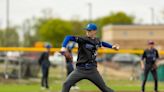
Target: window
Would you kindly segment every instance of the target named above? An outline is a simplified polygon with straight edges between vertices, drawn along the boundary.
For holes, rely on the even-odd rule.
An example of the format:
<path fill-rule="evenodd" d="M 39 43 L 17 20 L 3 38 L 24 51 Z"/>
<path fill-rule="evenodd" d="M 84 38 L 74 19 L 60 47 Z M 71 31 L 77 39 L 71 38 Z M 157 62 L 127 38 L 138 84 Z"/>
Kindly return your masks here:
<path fill-rule="evenodd" d="M 154 32 L 150 31 L 149 34 L 151 36 L 155 35 L 154 34 Z"/>

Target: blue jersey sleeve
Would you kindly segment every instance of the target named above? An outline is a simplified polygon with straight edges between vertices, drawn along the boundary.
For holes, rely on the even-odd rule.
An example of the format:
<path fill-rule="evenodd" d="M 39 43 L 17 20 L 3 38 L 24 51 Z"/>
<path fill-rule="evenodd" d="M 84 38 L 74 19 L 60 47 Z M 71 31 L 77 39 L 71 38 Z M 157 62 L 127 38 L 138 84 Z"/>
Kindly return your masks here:
<path fill-rule="evenodd" d="M 101 46 L 109 48 L 112 48 L 112 45 L 106 42 L 103 42 L 102 40 L 101 45 Z"/>
<path fill-rule="evenodd" d="M 69 42 L 69 41 L 73 41 L 76 42 L 76 37 L 74 36 L 66 36 L 64 39 L 63 44 L 62 42 L 62 47 L 66 47 Z"/>
<path fill-rule="evenodd" d="M 72 50 L 75 46 L 76 43 L 74 41 L 72 44 L 67 46 L 67 49 Z"/>

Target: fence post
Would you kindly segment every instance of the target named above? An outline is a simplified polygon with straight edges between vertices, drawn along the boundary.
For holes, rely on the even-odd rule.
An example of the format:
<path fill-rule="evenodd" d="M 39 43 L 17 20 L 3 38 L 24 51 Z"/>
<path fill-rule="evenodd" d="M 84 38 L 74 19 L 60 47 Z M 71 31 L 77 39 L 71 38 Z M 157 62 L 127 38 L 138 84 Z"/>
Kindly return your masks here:
<path fill-rule="evenodd" d="M 18 64 L 19 62 L 18 67 L 19 67 L 18 70 L 18 79 L 21 79 L 22 75 L 21 74 L 21 60 L 22 62 L 21 58 L 18 58 Z"/>
<path fill-rule="evenodd" d="M 5 62 L 4 60 L 4 67 L 5 65 L 4 70 L 5 79 L 8 79 L 9 77 L 8 72 L 7 74 L 8 66 L 8 58 L 6 57 L 4 58 Z"/>

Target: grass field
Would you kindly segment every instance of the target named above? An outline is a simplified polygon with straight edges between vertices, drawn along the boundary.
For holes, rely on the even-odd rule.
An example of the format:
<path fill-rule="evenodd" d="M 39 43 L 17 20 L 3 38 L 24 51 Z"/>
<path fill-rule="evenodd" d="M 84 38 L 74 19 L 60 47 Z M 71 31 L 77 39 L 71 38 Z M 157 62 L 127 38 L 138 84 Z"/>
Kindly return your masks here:
<path fill-rule="evenodd" d="M 39 77 L 35 79 L 31 79 L 15 80 L 10 80 L 12 79 L 6 80 L 0 77 L 0 92 L 50 92 L 46 90 L 41 90 L 40 85 L 40 78 L 41 74 L 39 74 Z M 115 90 L 115 92 L 140 92 L 141 86 L 141 81 L 139 80 L 131 81 L 126 78 L 122 77 L 122 75 L 119 75 L 119 78 L 118 76 L 106 75 L 106 77 L 104 77 L 104 81 L 106 82 L 108 86 Z M 55 68 L 50 70 L 50 75 L 49 79 L 50 89 L 51 92 L 60 92 L 62 87 L 62 84 L 65 79 L 66 76 L 64 75 L 66 74 L 65 71 L 62 71 L 62 66 L 61 68 L 59 67 L 60 68 Z M 90 82 L 86 80 L 82 80 L 76 85 L 80 87 L 80 90 L 73 90 L 69 92 L 100 92 L 100 91 L 95 85 Z M 153 88 L 154 88 L 153 82 L 147 82 L 146 87 L 147 92 L 153 92 Z M 159 85 L 159 90 L 160 92 L 164 92 L 164 82 L 160 82 Z M 112 70 L 108 71 L 106 72 L 112 73 Z"/>
<path fill-rule="evenodd" d="M 47 92 L 46 90 L 42 90 L 41 91 L 39 82 L 30 82 L 30 81 L 27 83 L 18 83 L 20 82 L 12 83 L 0 83 L 0 92 Z M 109 86 L 115 90 L 117 92 L 140 92 L 140 81 L 136 81 L 120 80 L 110 80 L 112 81 L 107 81 L 108 86 Z M 84 81 L 81 81 L 77 84 L 80 88 L 81 89 L 77 91 L 79 92 L 100 92 L 98 88 L 91 83 L 86 80 L 82 80 Z M 60 92 L 62 84 L 60 81 L 51 81 L 50 86 L 50 88 L 51 92 Z M 146 90 L 150 91 L 148 92 L 153 92 L 153 82 L 148 82 L 146 86 Z M 159 88 L 160 92 L 164 92 L 164 83 L 159 83 Z M 73 90 L 72 92 L 74 92 Z"/>

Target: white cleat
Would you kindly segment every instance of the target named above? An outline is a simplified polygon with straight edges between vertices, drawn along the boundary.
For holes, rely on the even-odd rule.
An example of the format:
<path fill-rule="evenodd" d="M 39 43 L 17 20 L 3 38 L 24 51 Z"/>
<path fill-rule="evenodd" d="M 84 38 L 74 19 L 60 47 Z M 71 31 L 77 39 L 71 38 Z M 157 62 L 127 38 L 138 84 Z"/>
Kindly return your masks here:
<path fill-rule="evenodd" d="M 77 86 L 75 86 L 71 87 L 72 90 L 76 90 L 81 89 Z"/>
<path fill-rule="evenodd" d="M 41 90 L 45 90 L 46 88 L 45 87 L 41 87 Z"/>

